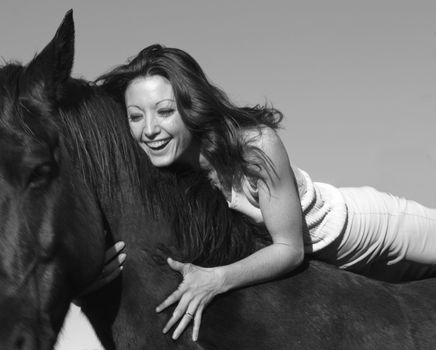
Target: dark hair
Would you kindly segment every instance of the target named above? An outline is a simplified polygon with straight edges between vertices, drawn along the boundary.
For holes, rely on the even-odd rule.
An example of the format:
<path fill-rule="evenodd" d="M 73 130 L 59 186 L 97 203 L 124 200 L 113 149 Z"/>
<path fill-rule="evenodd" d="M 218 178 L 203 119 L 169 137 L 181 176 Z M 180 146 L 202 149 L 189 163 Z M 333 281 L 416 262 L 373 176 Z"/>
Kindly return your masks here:
<path fill-rule="evenodd" d="M 256 105 L 252 107 L 239 107 L 233 104 L 224 92 L 209 82 L 206 76 L 197 62 L 187 53 L 180 49 L 164 47 L 156 44 L 146 47 L 135 57 L 98 78 L 97 81 L 124 105 L 124 92 L 135 78 L 157 75 L 167 78 L 172 86 L 178 110 L 186 126 L 200 142 L 200 152 L 210 163 L 216 171 L 221 182 L 226 189 L 234 185 L 240 190 L 243 176 L 255 180 L 265 180 L 265 174 L 260 170 L 265 169 L 269 177 L 274 171 L 270 161 L 263 151 L 248 140 L 242 140 L 240 129 L 256 129 L 260 132 L 263 126 L 277 129 L 283 117 L 280 111 L 266 106 Z"/>

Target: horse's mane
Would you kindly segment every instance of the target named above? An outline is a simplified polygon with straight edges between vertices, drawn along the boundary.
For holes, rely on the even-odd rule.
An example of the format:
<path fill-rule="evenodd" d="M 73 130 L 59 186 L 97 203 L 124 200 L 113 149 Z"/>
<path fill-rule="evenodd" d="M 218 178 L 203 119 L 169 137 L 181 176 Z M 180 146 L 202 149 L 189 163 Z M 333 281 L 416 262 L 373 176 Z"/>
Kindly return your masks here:
<path fill-rule="evenodd" d="M 176 234 L 177 243 L 182 249 L 184 261 L 190 261 L 205 266 L 215 266 L 229 263 L 246 256 L 260 247 L 270 242 L 269 236 L 264 228 L 251 222 L 240 213 L 229 209 L 226 200 L 220 191 L 212 187 L 205 174 L 187 169 L 171 169 L 165 174 L 176 179 L 177 184 L 167 192 L 168 198 L 165 202 L 160 204 L 165 206 L 166 210 L 172 214 L 173 222 L 173 230 Z M 164 170 L 160 170 L 161 175 Z"/>
<path fill-rule="evenodd" d="M 20 75 L 23 70 L 23 66 L 13 63 L 11 63 L 4 66 L 0 67 L 0 86 L 1 96 L 3 97 L 7 96 L 12 97 L 11 94 L 16 94 L 18 86 L 18 79 Z"/>
<path fill-rule="evenodd" d="M 0 67 L 0 113 L 1 111 L 0 125 L 6 130 L 24 147 L 29 136 L 37 142 L 43 140 L 52 146 L 57 143 L 56 138 L 58 131 L 56 123 L 52 119 L 50 113 L 53 105 L 47 101 L 43 101 L 28 90 L 30 85 L 27 80 L 26 71 L 27 67 L 24 67 L 17 62 L 10 62 Z M 38 113 L 38 117 L 34 116 Z"/>
<path fill-rule="evenodd" d="M 7 117 L 11 115 L 10 111 L 13 103 L 17 98 L 18 84 L 19 77 L 24 67 L 14 64 L 9 64 L 0 68 L 0 108 L 2 111 L 2 118 L 0 118 L 0 122 L 4 125 L 10 125 L 11 120 Z M 15 120 L 12 124 L 19 122 L 20 121 Z M 20 118 L 20 116 L 13 118 L 15 119 Z"/>
<path fill-rule="evenodd" d="M 70 153 L 82 174 L 98 192 L 99 197 L 113 198 L 116 193 L 125 191 L 120 185 L 119 172 L 124 171 L 133 189 L 141 189 L 141 199 L 151 215 L 165 218 L 171 223 L 181 257 L 184 260 L 207 266 L 229 263 L 253 252 L 260 244 L 266 244 L 265 233 L 261 228 L 250 223 L 239 213 L 229 210 L 226 201 L 220 192 L 211 186 L 205 174 L 184 168 L 169 168 L 163 169 L 152 166 L 148 158 L 133 140 L 121 105 L 106 93 L 103 88 L 82 80 L 73 79 L 67 84 L 61 104 L 60 113 L 64 128 L 65 140 L 68 144 Z"/>
<path fill-rule="evenodd" d="M 63 89 L 59 109 L 65 145 L 73 158 L 74 164 L 82 175 L 97 193 L 100 198 L 114 199 L 121 185 L 118 167 L 123 167 L 132 185 L 137 185 L 138 181 L 137 176 L 135 154 L 129 138 L 124 135 L 125 130 L 122 120 L 122 111 L 118 105 L 101 90 L 85 80 L 75 79 L 70 79 Z"/>

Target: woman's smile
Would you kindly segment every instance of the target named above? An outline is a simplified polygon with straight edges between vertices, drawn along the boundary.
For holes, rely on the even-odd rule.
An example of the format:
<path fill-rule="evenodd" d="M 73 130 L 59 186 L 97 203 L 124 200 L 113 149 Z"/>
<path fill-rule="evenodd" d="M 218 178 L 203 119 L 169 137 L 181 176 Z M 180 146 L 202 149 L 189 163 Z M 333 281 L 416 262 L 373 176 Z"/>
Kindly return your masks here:
<path fill-rule="evenodd" d="M 156 151 L 164 150 L 165 148 L 173 138 L 170 137 L 162 139 L 149 141 L 143 141 L 151 150 Z"/>
<path fill-rule="evenodd" d="M 194 143 L 192 133 L 186 126 L 179 113 L 171 84 L 166 78 L 156 75 L 140 77 L 132 81 L 126 90 L 125 94 L 125 98 L 130 129 L 133 136 L 138 143 L 148 156 L 154 166 L 160 167 L 169 166 L 175 162 L 184 161 L 192 158 Z"/>

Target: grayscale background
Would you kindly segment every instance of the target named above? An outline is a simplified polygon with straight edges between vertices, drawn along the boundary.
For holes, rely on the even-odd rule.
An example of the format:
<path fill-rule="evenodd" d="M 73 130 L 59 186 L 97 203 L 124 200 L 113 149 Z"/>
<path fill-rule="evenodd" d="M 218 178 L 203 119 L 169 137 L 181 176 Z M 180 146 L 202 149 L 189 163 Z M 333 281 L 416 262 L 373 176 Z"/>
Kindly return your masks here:
<path fill-rule="evenodd" d="M 43 1 L 3 0 L 0 4 L 0 56 L 5 60 L 17 59 L 26 62 L 50 40 L 66 11 L 73 7 L 76 26 L 76 54 L 74 76 L 92 79 L 135 54 L 144 47 L 155 42 L 184 49 L 196 58 L 212 81 L 227 92 L 234 101 L 242 105 L 269 102 L 284 113 L 285 121 L 280 132 L 293 164 L 307 171 L 315 181 L 326 182 L 339 186 L 354 186 L 371 185 L 381 190 L 416 200 L 428 206 L 436 206 L 436 2 L 419 0 L 343 0 L 269 1 L 247 0 L 193 1 L 146 0 L 128 1 Z M 58 349 L 96 349 L 95 345 L 77 345 L 78 337 L 73 335 L 77 346 L 65 343 Z M 78 321 L 70 324 L 73 333 L 86 334 L 85 326 Z"/>

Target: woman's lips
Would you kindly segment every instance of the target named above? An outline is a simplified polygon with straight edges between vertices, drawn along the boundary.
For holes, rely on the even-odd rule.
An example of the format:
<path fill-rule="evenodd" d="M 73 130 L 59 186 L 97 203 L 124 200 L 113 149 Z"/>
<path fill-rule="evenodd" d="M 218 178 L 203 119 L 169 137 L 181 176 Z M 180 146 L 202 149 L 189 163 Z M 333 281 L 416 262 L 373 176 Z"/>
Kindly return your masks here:
<path fill-rule="evenodd" d="M 166 147 L 166 146 L 171 140 L 171 138 L 166 138 L 164 139 L 157 140 L 151 141 L 146 141 L 145 143 L 147 146 L 148 147 L 153 150 L 160 150 Z"/>

